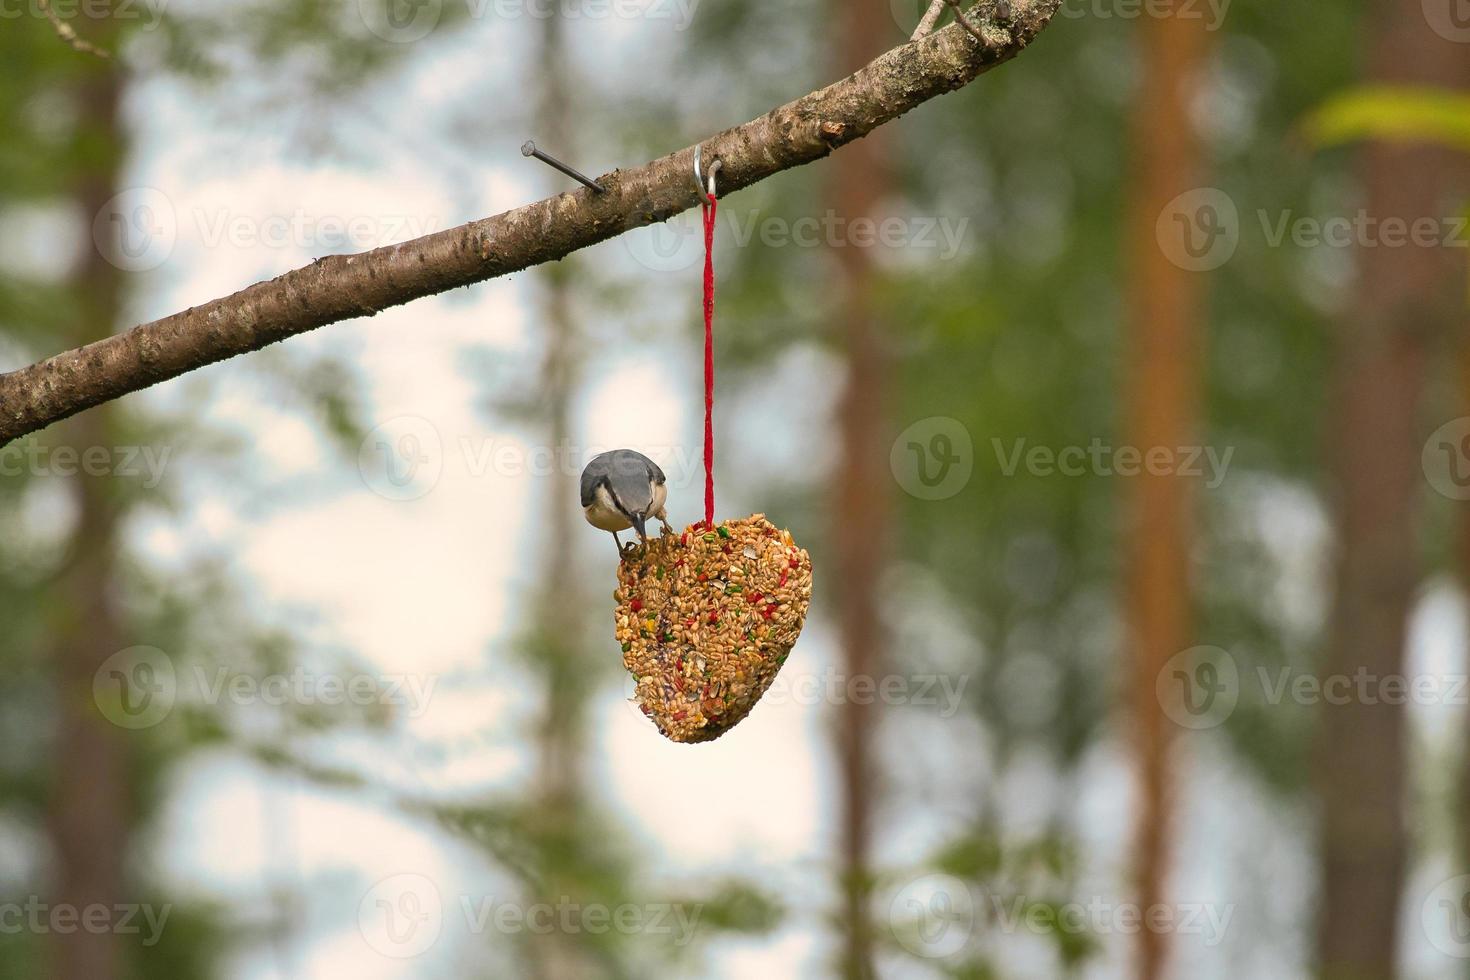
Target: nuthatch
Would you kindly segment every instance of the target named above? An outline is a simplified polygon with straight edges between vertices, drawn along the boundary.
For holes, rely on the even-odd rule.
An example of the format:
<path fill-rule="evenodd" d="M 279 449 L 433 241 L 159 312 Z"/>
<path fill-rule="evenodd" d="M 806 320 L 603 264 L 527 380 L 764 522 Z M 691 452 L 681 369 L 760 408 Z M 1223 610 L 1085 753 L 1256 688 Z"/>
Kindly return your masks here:
<path fill-rule="evenodd" d="M 580 482 L 581 501 L 588 524 L 599 529 L 612 532 L 621 557 L 623 549 L 617 532 L 633 527 L 646 547 L 647 539 L 645 523 L 650 518 L 658 518 L 666 533 L 672 533 L 666 514 L 667 487 L 665 474 L 651 459 L 633 450 L 621 449 L 603 453 L 593 458 L 584 470 Z"/>

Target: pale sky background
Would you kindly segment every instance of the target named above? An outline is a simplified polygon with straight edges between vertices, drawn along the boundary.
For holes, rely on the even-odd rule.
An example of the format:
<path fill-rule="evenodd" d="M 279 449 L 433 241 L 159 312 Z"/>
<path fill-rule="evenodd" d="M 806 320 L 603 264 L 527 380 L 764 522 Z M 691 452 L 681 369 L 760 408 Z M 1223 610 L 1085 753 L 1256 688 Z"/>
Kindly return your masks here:
<path fill-rule="evenodd" d="M 534 277 L 520 274 L 295 338 L 273 352 L 300 364 L 329 353 L 350 362 L 361 377 L 371 435 L 362 466 L 341 458 L 245 358 L 215 366 L 132 398 L 236 436 L 251 447 L 226 469 L 181 447 L 167 469 L 186 506 L 178 515 L 148 515 L 132 528 L 139 550 L 164 569 L 201 556 L 227 557 L 260 621 L 288 623 L 312 647 L 347 649 L 373 672 L 439 679 L 426 710 L 380 740 L 338 735 L 318 745 L 322 757 L 375 767 L 388 785 L 438 793 L 491 794 L 527 778 L 516 730 L 529 707 L 514 695 L 515 674 L 496 660 L 512 641 L 525 588 L 534 580 L 538 509 L 547 480 L 486 464 L 499 449 L 531 459 L 522 429 L 489 418 L 466 351 L 487 350 L 511 367 L 538 363 Z M 128 183 L 161 194 L 177 238 L 162 266 L 138 273 L 130 322 L 151 319 L 304 264 L 314 256 L 399 241 L 544 197 L 555 176 L 518 154 L 528 126 L 506 107 L 528 100 L 526 55 L 539 24 L 525 17 L 475 25 L 453 39 L 418 46 L 369 119 L 350 120 L 374 166 L 280 153 L 283 129 L 270 116 L 219 124 L 204 97 L 170 81 L 144 84 L 126 110 L 139 135 Z M 366 793 L 328 792 L 280 777 L 230 753 L 201 753 L 174 775 L 174 795 L 153 847 L 180 892 L 225 900 L 257 924 L 272 914 L 272 886 L 330 882 L 306 896 L 298 938 L 286 950 L 255 949 L 231 963 L 233 978 L 455 976 L 499 941 L 470 933 L 459 900 L 511 899 L 507 882 L 455 844 Z M 830 882 L 837 810 L 829 734 L 835 706 L 792 694 L 801 677 L 821 678 L 836 665 L 832 638 L 821 603 L 782 676 L 793 688 L 761 705 L 732 733 L 705 747 L 672 746 L 626 703 L 624 686 L 609 686 L 595 706 L 594 788 L 627 819 L 655 878 L 673 884 L 734 872 L 753 874 L 794 910 L 773 936 L 715 942 L 702 976 L 780 980 L 818 975 L 833 952 L 822 918 L 837 900 Z M 1185 737 L 1176 881 L 1178 900 L 1214 903 L 1234 915 L 1220 948 L 1177 937 L 1177 976 L 1283 978 L 1303 976 L 1314 856 L 1302 846 L 1311 815 L 1282 812 L 1233 762 L 1219 732 Z M 971 711 L 947 717 L 896 709 L 882 745 L 895 794 L 883 803 L 879 854 L 885 867 L 905 868 L 963 824 L 980 786 L 999 781 L 1006 824 L 1020 840 L 1061 794 L 1074 794 L 1074 827 L 1089 844 L 1082 894 L 1119 896 L 1130 808 L 1128 768 L 1117 737 L 1093 748 L 1080 787 L 1059 784 L 1046 758 L 1024 760 L 997 774 Z M 645 449 L 668 464 L 698 460 L 697 268 L 646 230 L 583 252 L 583 261 L 627 278 L 646 296 L 652 319 L 688 328 L 629 343 L 603 323 L 575 420 L 583 456 L 621 444 Z M 790 469 L 821 481 L 831 450 L 824 423 L 838 380 L 824 354 L 798 348 L 777 370 L 803 379 L 808 394 L 794 420 L 748 410 L 721 419 L 724 461 L 757 475 Z M 655 76 L 681 39 L 669 24 L 631 19 L 568 26 L 581 71 L 631 88 Z M 430 879 L 444 903 L 440 938 L 419 957 L 383 956 L 360 925 L 359 906 L 404 874 Z M 496 152 L 485 159 L 394 132 L 393 124 L 461 110 L 467 79 L 506 98 L 485 111 Z M 1463 672 L 1464 615 L 1452 589 L 1431 590 L 1415 617 L 1412 658 L 1428 670 Z M 1268 490 L 1257 505 L 1316 580 L 1326 532 L 1315 504 Z M 225 231 L 295 217 L 370 220 L 369 240 L 260 242 Z M 426 492 L 409 501 L 385 498 L 374 438 L 399 447 L 407 434 L 423 452 Z M 938 625 L 936 662 L 974 657 L 960 611 L 944 608 L 915 568 L 901 576 Z M 1005 954 L 1009 977 L 1048 979 L 1055 969 L 1045 942 L 1019 933 L 984 939 Z M 1464 709 L 1413 709 L 1421 766 L 1445 757 Z M 1421 941 L 1420 909 L 1405 903 L 1408 977 L 1450 977 L 1457 964 Z M 605 535 L 587 528 L 580 558 L 612 591 L 613 556 Z M 1123 976 L 1129 937 L 1110 934 L 1088 977 Z M 687 465 L 670 503 L 676 525 L 697 517 L 699 490 Z M 724 514 L 767 509 L 750 478 L 720 497 Z M 912 959 L 892 959 L 885 976 L 936 976 Z M 1447 870 L 1431 858 L 1414 875 L 1431 887 Z M 595 173 L 617 164 L 590 151 L 583 168 Z M 708 119 L 689 139 L 744 119 Z M 596 592 L 593 616 L 610 616 L 610 599 Z M 447 748 L 441 759 L 414 751 L 421 744 Z"/>

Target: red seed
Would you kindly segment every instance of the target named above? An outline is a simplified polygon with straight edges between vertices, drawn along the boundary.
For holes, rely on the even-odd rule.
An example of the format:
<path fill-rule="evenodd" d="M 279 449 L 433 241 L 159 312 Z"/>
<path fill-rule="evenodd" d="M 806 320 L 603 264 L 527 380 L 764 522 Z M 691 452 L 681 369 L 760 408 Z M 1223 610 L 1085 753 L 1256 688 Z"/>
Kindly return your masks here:
<path fill-rule="evenodd" d="M 683 710 L 680 710 L 675 712 L 673 716 L 675 720 L 683 720 L 687 715 L 687 711 Z"/>
<path fill-rule="evenodd" d="M 632 612 L 637 613 L 643 608 L 643 604 L 640 599 L 634 598 L 630 603 L 630 608 Z"/>
<path fill-rule="evenodd" d="M 759 602 L 764 597 L 762 593 L 758 592 L 751 592 L 748 598 L 750 603 L 755 604 Z"/>

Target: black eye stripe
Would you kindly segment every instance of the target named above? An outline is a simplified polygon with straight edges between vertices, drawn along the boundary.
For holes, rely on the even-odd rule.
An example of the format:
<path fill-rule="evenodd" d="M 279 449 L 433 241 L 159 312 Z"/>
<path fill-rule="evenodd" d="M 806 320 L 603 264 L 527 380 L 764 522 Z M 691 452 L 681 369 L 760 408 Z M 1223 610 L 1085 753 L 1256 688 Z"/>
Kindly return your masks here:
<path fill-rule="evenodd" d="M 600 481 L 599 485 L 607 490 L 608 495 L 618 512 L 631 519 L 631 516 L 614 491 L 610 482 L 610 479 L 604 476 Z"/>

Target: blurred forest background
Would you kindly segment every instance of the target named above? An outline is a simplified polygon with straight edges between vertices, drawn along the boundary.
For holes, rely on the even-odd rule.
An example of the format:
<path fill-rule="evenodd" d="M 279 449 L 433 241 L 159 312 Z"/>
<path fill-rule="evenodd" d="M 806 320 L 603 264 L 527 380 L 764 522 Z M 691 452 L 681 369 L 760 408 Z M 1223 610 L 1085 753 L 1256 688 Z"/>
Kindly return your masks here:
<path fill-rule="evenodd" d="M 0 977 L 1023 977 L 1470 977 L 1470 740 L 1465 583 L 1470 567 L 1470 349 L 1466 345 L 1470 15 L 1462 0 L 1072 0 L 1021 58 L 813 166 L 779 175 L 723 201 L 717 238 L 720 513 L 764 512 L 813 550 L 818 591 L 807 631 L 766 702 L 718 743 L 669 746 L 633 708 L 611 629 L 613 551 L 575 510 L 576 474 L 596 451 L 628 444 L 665 464 L 676 525 L 699 516 L 699 217 L 688 214 L 539 269 L 317 332 L 93 410 L 0 452 Z M 518 150 L 527 138 L 591 174 L 642 163 L 837 79 L 910 36 L 925 0 L 538 2 L 511 0 L 0 0 L 0 368 L 10 369 L 331 254 L 390 244 L 571 188 Z M 53 18 L 111 58 L 66 43 Z"/>

